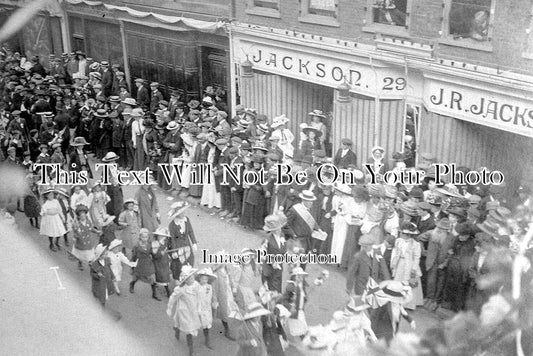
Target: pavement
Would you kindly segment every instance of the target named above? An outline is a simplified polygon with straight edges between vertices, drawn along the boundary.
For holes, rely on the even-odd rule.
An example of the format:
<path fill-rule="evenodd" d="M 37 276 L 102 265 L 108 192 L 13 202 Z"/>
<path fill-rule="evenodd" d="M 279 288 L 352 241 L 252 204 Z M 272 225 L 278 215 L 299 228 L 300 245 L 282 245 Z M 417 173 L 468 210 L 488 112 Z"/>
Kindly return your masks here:
<path fill-rule="evenodd" d="M 135 295 L 128 293 L 129 269 L 125 267 L 121 284 L 122 296 L 110 296 L 107 307 L 122 313 L 122 319 L 116 323 L 103 313 L 92 296 L 89 270 L 79 271 L 76 262 L 70 259 L 64 249 L 55 253 L 49 250 L 47 238 L 39 235 L 38 230 L 32 227 L 22 212 L 16 212 L 18 231 L 11 231 L 0 225 L 0 241 L 4 247 L 0 260 L 0 282 L 2 286 L 0 306 L 0 349 L 2 354 L 51 355 L 184 355 L 188 353 L 185 340 L 177 341 L 174 337 L 171 321 L 166 314 L 166 297 L 161 301 L 152 300 L 150 285 L 142 283 L 136 283 Z M 187 212 L 197 237 L 199 250 L 206 249 L 213 253 L 223 249 L 231 253 L 235 253 L 246 247 L 256 248 L 260 246 L 266 236 L 265 232 L 248 230 L 233 222 L 220 219 L 202 207 L 194 205 Z M 342 309 L 348 298 L 345 292 L 345 272 L 334 266 L 308 265 L 309 281 L 313 281 L 325 269 L 329 271 L 329 277 L 322 286 L 310 288 L 306 310 L 306 317 L 309 325 L 328 324 L 334 311 Z M 196 355 L 236 355 L 238 345 L 224 337 L 221 322 L 216 319 L 211 332 L 214 351 L 203 346 L 203 336 L 195 337 Z M 437 324 L 449 315 L 432 313 L 421 308 L 411 313 L 417 324 L 417 333 L 421 333 Z M 173 202 L 178 198 L 155 188 L 164 227 L 169 223 L 166 213 Z M 124 186 L 124 199 L 133 197 L 138 187 Z M 401 331 L 410 331 L 410 326 L 403 322 Z M 286 355 L 299 355 L 297 351 L 289 349 Z M 197 267 L 201 267 L 200 256 L 196 256 Z M 52 267 L 57 267 L 57 277 Z"/>

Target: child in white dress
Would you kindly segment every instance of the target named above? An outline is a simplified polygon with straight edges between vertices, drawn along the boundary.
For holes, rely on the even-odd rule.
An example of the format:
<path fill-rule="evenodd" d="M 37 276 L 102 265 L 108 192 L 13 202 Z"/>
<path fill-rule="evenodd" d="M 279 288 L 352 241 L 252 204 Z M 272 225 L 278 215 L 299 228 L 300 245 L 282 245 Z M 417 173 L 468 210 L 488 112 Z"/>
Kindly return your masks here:
<path fill-rule="evenodd" d="M 111 269 L 115 277 L 114 284 L 117 295 L 120 295 L 120 291 L 118 283 L 121 281 L 121 277 L 123 269 L 122 264 L 125 264 L 132 268 L 136 266 L 138 262 L 132 262 L 123 254 L 122 249 L 122 244 L 121 240 L 116 239 L 110 242 L 108 253 L 108 256 L 111 262 Z"/>

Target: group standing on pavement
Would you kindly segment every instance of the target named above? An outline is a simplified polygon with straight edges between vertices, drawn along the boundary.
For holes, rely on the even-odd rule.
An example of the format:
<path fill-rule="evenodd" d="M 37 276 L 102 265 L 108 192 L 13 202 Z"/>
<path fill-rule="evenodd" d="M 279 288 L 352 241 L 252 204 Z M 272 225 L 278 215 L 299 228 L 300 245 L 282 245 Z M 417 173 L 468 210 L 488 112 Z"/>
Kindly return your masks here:
<path fill-rule="evenodd" d="M 496 259 L 512 259 L 526 228 L 518 217 L 533 211 L 530 182 L 525 182 L 514 192 L 507 191 L 505 185 L 471 186 L 437 185 L 430 166 L 439 159 L 430 153 L 419 153 L 419 165 L 414 167 L 414 146 L 391 154 L 393 171 L 424 169 L 427 173 L 422 186 L 369 184 L 350 139 L 344 137 L 339 151 L 327 158 L 328 127 L 326 114 L 320 110 L 309 112 L 309 120 L 296 135 L 288 127 L 289 119 L 284 114 L 270 119 L 253 109 L 238 104 L 235 117 L 230 117 L 223 90 L 207 86 L 202 97 L 183 102 L 179 91 L 171 91 L 168 102 L 156 83 L 137 78 L 133 98 L 119 65 L 89 60 L 82 51 L 50 59 L 51 67 L 45 70 L 34 57 L 32 66 L 7 49 L 0 56 L 0 162 L 26 170 L 29 188 L 25 197 L 0 197 L 1 218 L 10 220 L 17 209 L 23 209 L 31 224 L 48 238 L 50 251 L 66 249 L 82 270 L 89 264 L 94 296 L 104 305 L 110 294 L 119 293 L 124 264 L 133 269 L 129 290 L 133 294 L 138 280 L 151 285 L 153 299 L 160 301 L 159 289 L 163 288 L 169 300 L 167 314 L 172 318 L 177 339 L 184 333 L 191 355 L 193 351 L 193 337 L 202 329 L 207 347 L 211 348 L 210 333 L 215 315 L 223 324 L 225 337 L 238 341 L 241 355 L 282 355 L 287 342 L 297 343 L 309 333 L 304 312 L 309 290 L 305 264 L 292 266 L 253 260 L 247 265 L 216 265 L 197 270 L 194 266 L 198 242 L 191 221 L 184 213 L 189 206 L 186 196 L 208 208 L 211 215 L 255 230 L 264 229 L 268 235 L 261 247 L 271 254 L 331 254 L 346 273 L 349 301 L 341 315 L 337 313 L 322 335 L 337 332 L 338 323 L 358 323 L 350 331 L 364 341 L 393 338 L 401 318 L 411 321 L 407 311 L 423 306 L 432 311 L 444 306 L 455 311 L 468 309 L 479 313 L 482 305 L 493 295 L 510 286 L 503 284 L 486 289 L 479 284 L 480 277 L 489 273 Z M 163 226 L 155 192 L 150 185 L 140 186 L 134 197 L 125 200 L 114 169 L 111 185 L 103 186 L 89 166 L 92 159 L 107 163 L 116 163 L 119 170 L 154 169 L 153 182 L 168 193 L 179 192 L 182 199 L 170 206 L 168 227 Z M 33 163 L 57 163 L 61 169 L 72 172 L 88 172 L 89 186 L 63 186 L 57 182 L 38 188 L 41 169 Z M 166 182 L 157 164 L 211 163 L 213 170 L 199 173 L 211 178 L 205 185 L 189 180 Z M 315 179 L 316 171 L 323 163 L 332 163 L 340 170 L 350 171 L 357 184 L 325 185 Z M 223 164 L 228 164 L 238 177 L 250 171 L 268 171 L 268 182 L 249 185 L 230 178 L 228 185 L 222 184 Z M 289 164 L 294 172 L 307 171 L 309 179 L 303 184 L 280 185 L 276 183 L 275 163 Z M 366 162 L 382 174 L 389 167 L 385 150 L 377 145 Z M 290 281 L 282 281 L 283 269 L 289 267 Z M 230 320 L 240 320 L 238 330 L 231 330 Z M 197 167 L 183 165 L 185 176 Z M 240 253 L 254 255 L 255 250 L 245 249 Z M 367 315 L 371 329 L 362 321 Z M 52 177 L 53 169 L 43 173 Z M 262 287 L 256 291 L 256 279 Z"/>

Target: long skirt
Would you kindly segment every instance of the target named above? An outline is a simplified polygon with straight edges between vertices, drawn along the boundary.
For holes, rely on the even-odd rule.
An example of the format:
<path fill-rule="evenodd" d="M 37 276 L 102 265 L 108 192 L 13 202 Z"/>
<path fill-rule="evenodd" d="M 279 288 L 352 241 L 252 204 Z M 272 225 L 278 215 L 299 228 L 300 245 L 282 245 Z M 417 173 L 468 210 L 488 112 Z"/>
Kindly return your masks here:
<path fill-rule="evenodd" d="M 220 192 L 217 192 L 215 183 L 214 174 L 211 172 L 210 174 L 211 184 L 207 184 L 203 185 L 202 195 L 201 200 L 201 205 L 207 205 L 208 208 L 214 208 L 212 207 L 221 208 L 221 199 Z"/>
<path fill-rule="evenodd" d="M 264 219 L 266 215 L 266 206 L 265 201 L 261 201 L 255 205 L 248 203 L 243 203 L 243 213 L 241 217 L 240 224 L 248 227 L 254 229 L 261 229 L 264 224 Z"/>
<path fill-rule="evenodd" d="M 25 215 L 29 218 L 38 218 L 40 215 L 41 206 L 38 200 L 35 196 L 34 194 L 29 194 L 24 197 L 24 211 Z"/>
<path fill-rule="evenodd" d="M 170 269 L 172 274 L 172 278 L 176 281 L 180 279 L 181 272 L 182 268 L 183 265 L 187 265 L 194 266 L 194 256 L 191 252 L 191 254 L 188 259 L 186 259 L 183 264 L 179 259 L 172 259 L 170 265 Z"/>

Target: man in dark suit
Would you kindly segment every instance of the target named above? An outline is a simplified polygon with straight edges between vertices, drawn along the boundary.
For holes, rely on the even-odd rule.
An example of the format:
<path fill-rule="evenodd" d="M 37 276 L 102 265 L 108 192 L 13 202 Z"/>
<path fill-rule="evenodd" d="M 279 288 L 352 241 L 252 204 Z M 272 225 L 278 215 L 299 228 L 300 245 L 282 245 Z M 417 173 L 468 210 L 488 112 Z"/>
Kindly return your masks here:
<path fill-rule="evenodd" d="M 285 254 L 286 252 L 285 239 L 281 230 L 285 221 L 280 215 L 270 215 L 265 218 L 265 224 L 263 228 L 265 231 L 269 233 L 263 244 L 263 247 L 266 251 L 267 255 Z M 267 284 L 269 290 L 274 290 L 282 294 L 282 281 L 283 265 L 274 262 L 270 264 L 265 262 L 264 261 L 262 271 L 262 282 Z"/>
<path fill-rule="evenodd" d="M 353 143 L 349 138 L 345 138 L 341 140 L 342 146 L 337 152 L 334 158 L 333 164 L 339 169 L 347 169 L 349 165 L 356 165 L 357 161 L 357 156 L 352 150 Z"/>
<path fill-rule="evenodd" d="M 101 81 L 104 96 L 107 98 L 112 95 L 113 95 L 113 87 L 114 75 L 113 71 L 109 68 L 109 63 L 106 61 L 102 61 L 101 64 L 103 70 L 102 79 L 102 83 Z"/>
<path fill-rule="evenodd" d="M 373 248 L 373 245 L 379 244 L 379 240 L 375 238 L 377 235 L 365 234 L 361 236 L 359 243 L 361 249 L 354 257 L 348 270 L 347 277 L 346 290 L 348 294 L 362 295 L 366 287 L 368 281 L 370 277 L 377 283 L 391 278 L 391 276 L 385 259 L 379 252 L 379 250 Z"/>
<path fill-rule="evenodd" d="M 297 196 L 301 199 L 301 202 L 293 205 L 287 212 L 287 223 L 283 230 L 285 234 L 288 238 L 296 239 L 301 243 L 303 248 L 308 251 L 311 245 L 312 232 L 319 229 L 317 222 L 312 214 L 312 210 L 313 203 L 316 199 L 313 191 L 305 190 Z"/>
<path fill-rule="evenodd" d="M 137 103 L 140 107 L 144 109 L 148 109 L 150 106 L 150 95 L 149 91 L 144 85 L 144 80 L 140 78 L 135 79 L 135 81 L 137 88 Z"/>
<path fill-rule="evenodd" d="M 231 147 L 228 152 L 229 154 L 230 168 L 239 179 L 239 181 L 232 179 L 228 173 L 228 181 L 231 193 L 231 207 L 230 214 L 225 217 L 228 218 L 239 218 L 242 211 L 243 197 L 244 190 L 242 185 L 244 168 L 242 159 L 239 155 L 239 149 L 236 147 Z"/>
<path fill-rule="evenodd" d="M 226 217 L 232 211 L 232 207 L 231 190 L 229 185 L 225 184 L 221 184 L 223 177 L 223 170 L 222 164 L 230 164 L 228 140 L 224 138 L 220 138 L 215 141 L 216 146 L 219 153 L 216 167 L 215 176 L 215 180 L 219 182 L 219 189 L 221 197 L 221 210 L 219 214 L 220 217 Z"/>

